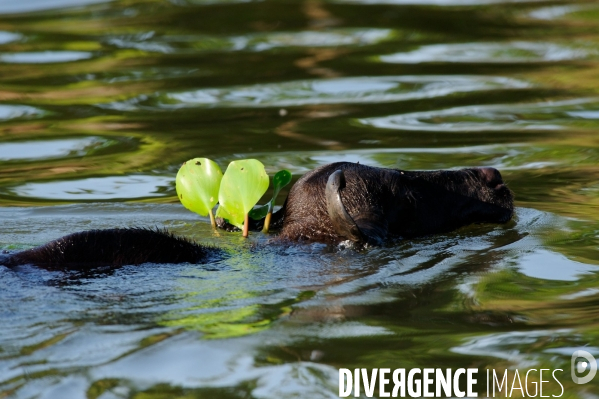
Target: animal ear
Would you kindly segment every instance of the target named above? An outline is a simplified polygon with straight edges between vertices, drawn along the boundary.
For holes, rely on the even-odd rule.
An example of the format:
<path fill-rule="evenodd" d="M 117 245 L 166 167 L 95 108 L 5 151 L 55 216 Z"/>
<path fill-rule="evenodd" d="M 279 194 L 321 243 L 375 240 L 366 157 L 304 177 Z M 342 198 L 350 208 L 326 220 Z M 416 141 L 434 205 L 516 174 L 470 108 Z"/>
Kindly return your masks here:
<path fill-rule="evenodd" d="M 361 209 L 353 218 L 347 211 L 342 201 L 340 192 L 345 186 L 345 177 L 342 170 L 337 170 L 329 176 L 325 191 L 325 195 L 327 206 L 327 210 L 335 231 L 340 236 L 358 243 L 367 243 L 375 245 L 381 245 L 386 237 L 388 230 L 387 222 L 379 209 L 374 208 L 366 209 Z"/>

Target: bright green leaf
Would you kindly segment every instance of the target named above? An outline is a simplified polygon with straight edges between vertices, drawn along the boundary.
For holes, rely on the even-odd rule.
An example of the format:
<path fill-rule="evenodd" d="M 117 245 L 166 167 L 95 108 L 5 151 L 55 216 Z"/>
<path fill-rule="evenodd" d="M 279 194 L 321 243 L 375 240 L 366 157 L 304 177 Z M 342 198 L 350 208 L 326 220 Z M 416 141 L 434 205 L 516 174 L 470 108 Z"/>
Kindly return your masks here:
<path fill-rule="evenodd" d="M 218 217 L 222 218 L 229 223 L 232 224 L 231 221 L 231 216 L 227 211 L 222 205 L 219 205 L 216 212 L 216 217 Z"/>
<path fill-rule="evenodd" d="M 261 198 L 268 188 L 269 184 L 269 179 L 263 165 L 260 161 L 253 159 L 234 161 L 230 163 L 222 179 L 218 199 L 220 204 L 219 211 L 222 206 L 229 215 L 229 222 L 237 227 L 242 228 L 245 216 Z"/>
<path fill-rule="evenodd" d="M 272 212 L 272 208 L 274 207 L 274 203 L 281 189 L 290 183 L 292 179 L 292 175 L 290 171 L 286 170 L 281 170 L 277 172 L 273 178 L 274 193 L 271 201 L 270 202 L 270 207 L 269 211 Z"/>
<path fill-rule="evenodd" d="M 178 197 L 183 205 L 188 209 L 203 216 L 207 216 L 218 201 L 219 189 L 223 175 L 219 166 L 212 160 L 205 158 L 194 158 L 184 163 L 179 170 L 176 177 L 176 189 Z"/>
<path fill-rule="evenodd" d="M 277 172 L 273 178 L 274 191 L 272 199 L 266 204 L 262 206 L 252 209 L 249 213 L 249 217 L 255 220 L 260 220 L 264 218 L 270 212 L 272 212 L 276 199 L 281 189 L 290 183 L 292 178 L 292 174 L 287 170 L 282 170 Z"/>

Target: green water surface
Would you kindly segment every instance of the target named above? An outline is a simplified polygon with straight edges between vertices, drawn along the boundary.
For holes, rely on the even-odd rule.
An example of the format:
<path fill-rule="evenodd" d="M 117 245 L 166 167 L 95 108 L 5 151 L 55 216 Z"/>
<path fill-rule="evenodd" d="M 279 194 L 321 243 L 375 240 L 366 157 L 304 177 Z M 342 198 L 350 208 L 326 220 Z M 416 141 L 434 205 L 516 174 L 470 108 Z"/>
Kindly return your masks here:
<path fill-rule="evenodd" d="M 201 242 L 225 247 L 230 257 L 205 265 L 143 265 L 83 276 L 44 271 L 26 265 L 14 271 L 0 265 L 0 398 L 338 398 L 338 368 L 479 368 L 479 397 L 485 396 L 484 370 L 562 369 L 563 398 L 599 399 L 599 376 L 586 385 L 575 384 L 570 377 L 572 352 L 583 349 L 599 357 L 599 3 L 585 0 L 111 0 L 0 0 L 0 250 L 23 250 L 77 230 L 156 225 Z M 398 242 L 360 252 L 321 245 L 274 246 L 260 233 L 243 240 L 238 233 L 214 232 L 206 219 L 188 212 L 176 200 L 175 175 L 182 162 L 195 157 L 212 158 L 224 169 L 232 159 L 261 159 L 270 174 L 284 168 L 298 176 L 328 162 L 347 161 L 382 167 L 425 170 L 483 166 L 498 167 L 516 198 L 516 217 L 506 225 L 473 225 L 448 234 Z M 548 382 L 543 395 L 560 395 L 560 387 Z M 527 382 L 531 393 L 540 379 L 535 373 Z M 280 193 L 280 205 L 290 187 Z"/>

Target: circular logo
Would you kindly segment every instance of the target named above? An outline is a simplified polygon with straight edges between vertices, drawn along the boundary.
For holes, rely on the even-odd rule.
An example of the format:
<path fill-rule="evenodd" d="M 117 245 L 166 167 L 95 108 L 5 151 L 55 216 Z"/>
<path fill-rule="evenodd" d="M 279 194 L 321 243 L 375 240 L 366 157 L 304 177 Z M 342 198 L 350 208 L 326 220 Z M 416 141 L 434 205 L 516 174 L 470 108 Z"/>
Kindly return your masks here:
<path fill-rule="evenodd" d="M 577 350 L 572 354 L 571 361 L 571 374 L 573 382 L 577 384 L 585 384 L 589 382 L 593 379 L 597 372 L 597 364 L 596 360 L 589 352 L 582 350 Z M 582 377 L 578 377 L 577 374 L 581 374 L 589 368 L 590 367 L 588 375 Z M 577 361 L 578 358 L 583 358 L 587 361 Z"/>

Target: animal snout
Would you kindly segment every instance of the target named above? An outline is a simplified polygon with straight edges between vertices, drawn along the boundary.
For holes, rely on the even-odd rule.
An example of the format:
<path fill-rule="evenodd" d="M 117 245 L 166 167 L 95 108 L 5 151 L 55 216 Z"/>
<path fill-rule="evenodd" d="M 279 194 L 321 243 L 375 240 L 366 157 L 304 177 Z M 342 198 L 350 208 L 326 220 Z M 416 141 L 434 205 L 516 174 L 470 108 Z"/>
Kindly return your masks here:
<path fill-rule="evenodd" d="M 500 173 L 497 169 L 490 167 L 485 167 L 479 169 L 483 179 L 484 179 L 485 183 L 489 188 L 496 189 L 500 189 L 504 184 Z"/>

